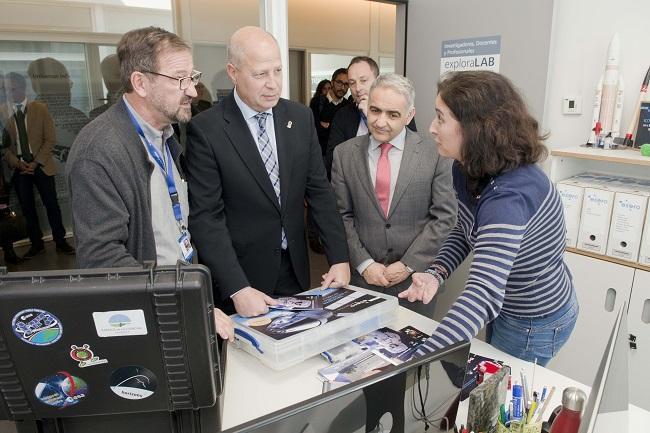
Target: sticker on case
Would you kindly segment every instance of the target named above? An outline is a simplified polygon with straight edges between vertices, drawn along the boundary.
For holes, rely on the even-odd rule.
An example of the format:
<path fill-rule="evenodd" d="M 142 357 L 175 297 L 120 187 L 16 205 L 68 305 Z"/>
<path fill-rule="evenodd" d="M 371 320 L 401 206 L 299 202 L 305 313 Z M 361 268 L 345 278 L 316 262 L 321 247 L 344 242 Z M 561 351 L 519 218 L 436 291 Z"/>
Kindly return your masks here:
<path fill-rule="evenodd" d="M 41 379 L 35 388 L 35 396 L 41 403 L 58 408 L 64 408 L 78 404 L 83 399 L 88 395 L 88 386 L 84 380 L 65 371 L 60 371 L 53 375 Z"/>
<path fill-rule="evenodd" d="M 29 344 L 37 346 L 45 346 L 50 345 L 58 341 L 61 337 L 63 333 L 63 329 L 61 321 L 53 314 L 41 309 L 31 308 L 22 310 L 15 315 L 12 320 L 12 328 L 15 335 L 23 341 Z"/>
<path fill-rule="evenodd" d="M 113 371 L 110 377 L 110 388 L 115 394 L 122 398 L 132 400 L 139 400 L 144 399 L 150 396 L 156 391 L 157 385 L 157 378 L 151 371 L 146 368 L 138 366 L 126 366 Z"/>
<path fill-rule="evenodd" d="M 93 352 L 88 344 L 83 344 L 81 347 L 74 345 L 71 346 L 70 357 L 75 361 L 79 362 L 79 367 L 82 368 L 109 363 L 107 359 L 102 359 L 101 360 L 99 356 L 95 356 Z"/>
<path fill-rule="evenodd" d="M 99 312 L 93 312 L 92 314 L 98 337 L 118 337 L 142 335 L 147 335 L 147 328 L 144 314 L 144 310 L 130 310 Z"/>

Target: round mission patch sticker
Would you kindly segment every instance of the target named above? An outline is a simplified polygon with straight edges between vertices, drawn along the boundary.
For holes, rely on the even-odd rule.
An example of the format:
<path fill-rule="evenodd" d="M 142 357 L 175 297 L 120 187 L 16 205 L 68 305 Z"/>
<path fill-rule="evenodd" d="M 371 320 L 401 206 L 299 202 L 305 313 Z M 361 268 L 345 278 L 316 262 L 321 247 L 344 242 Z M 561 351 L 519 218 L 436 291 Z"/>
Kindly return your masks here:
<path fill-rule="evenodd" d="M 125 399 L 134 400 L 144 399 L 152 395 L 155 391 L 157 387 L 157 378 L 151 371 L 146 368 L 138 366 L 126 366 L 113 371 L 110 377 L 110 387 L 113 392 L 120 397 Z"/>
<path fill-rule="evenodd" d="M 12 318 L 12 328 L 15 335 L 23 341 L 29 344 L 39 346 L 44 346 L 52 344 L 58 341 L 61 337 L 63 333 L 63 328 L 59 319 L 54 314 L 40 309 L 33 308 L 20 311 Z"/>
<path fill-rule="evenodd" d="M 75 405 L 88 395 L 88 387 L 85 381 L 64 371 L 60 371 L 53 375 L 41 379 L 35 388 L 35 396 L 41 402 L 47 405 L 59 408 L 64 408 Z"/>

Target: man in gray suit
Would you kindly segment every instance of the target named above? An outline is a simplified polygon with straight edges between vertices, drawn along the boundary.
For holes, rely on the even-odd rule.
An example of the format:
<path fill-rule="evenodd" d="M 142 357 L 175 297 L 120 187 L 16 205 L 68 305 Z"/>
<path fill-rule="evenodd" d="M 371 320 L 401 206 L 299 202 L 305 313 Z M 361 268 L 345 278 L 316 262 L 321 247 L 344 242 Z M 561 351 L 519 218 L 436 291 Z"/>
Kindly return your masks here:
<path fill-rule="evenodd" d="M 332 183 L 336 192 L 338 206 L 345 226 L 352 268 L 356 270 L 351 277 L 351 284 L 395 295 L 411 285 L 411 274 L 416 271 L 421 272 L 428 266 L 455 223 L 457 208 L 451 177 L 451 161 L 440 157 L 433 139 L 405 128 L 415 114 L 413 85 L 407 78 L 394 74 L 380 75 L 371 87 L 368 104 L 368 134 L 353 138 L 336 147 L 333 160 Z M 431 318 L 435 306 L 404 302 L 405 306 Z"/>

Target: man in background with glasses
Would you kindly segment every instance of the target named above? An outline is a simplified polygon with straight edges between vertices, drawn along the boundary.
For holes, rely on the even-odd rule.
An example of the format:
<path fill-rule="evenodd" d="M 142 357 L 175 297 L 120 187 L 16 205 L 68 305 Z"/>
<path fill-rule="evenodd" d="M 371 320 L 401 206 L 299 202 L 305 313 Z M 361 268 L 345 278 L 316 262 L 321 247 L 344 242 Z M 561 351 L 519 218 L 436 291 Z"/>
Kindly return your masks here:
<path fill-rule="evenodd" d="M 172 123 L 187 123 L 191 117 L 191 99 L 197 95 L 195 87 L 202 73 L 194 70 L 191 48 L 177 35 L 159 28 L 150 27 L 127 32 L 120 41 L 117 50 L 124 95 L 118 102 L 82 129 L 72 147 L 66 169 L 70 193 L 77 248 L 77 263 L 80 268 L 138 266 L 145 261 L 155 261 L 159 265 L 174 265 L 179 260 L 191 262 L 194 254 L 187 222 L 189 211 L 182 150 L 173 134 Z M 215 310 L 217 330 L 222 337 L 233 339 L 232 321 L 220 311 Z"/>

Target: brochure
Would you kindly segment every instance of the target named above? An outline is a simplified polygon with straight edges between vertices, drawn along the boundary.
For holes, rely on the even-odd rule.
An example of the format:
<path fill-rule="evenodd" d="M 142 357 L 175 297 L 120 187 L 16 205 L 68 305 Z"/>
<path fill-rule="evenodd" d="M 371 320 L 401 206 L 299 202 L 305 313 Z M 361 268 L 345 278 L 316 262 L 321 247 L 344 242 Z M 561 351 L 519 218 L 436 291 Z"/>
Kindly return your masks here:
<path fill-rule="evenodd" d="M 272 309 L 266 314 L 251 318 L 234 315 L 233 318 L 237 323 L 262 333 L 276 340 L 281 340 L 290 336 L 322 325 L 326 323 L 356 312 L 385 301 L 383 298 L 344 288 L 329 288 L 327 289 L 314 289 L 289 298 L 301 300 L 311 299 L 310 304 L 314 308 L 318 305 L 320 309 L 306 309 L 298 308 L 297 305 L 306 305 L 306 303 L 297 304 L 292 300 L 288 300 L 284 303 L 290 308 Z"/>

